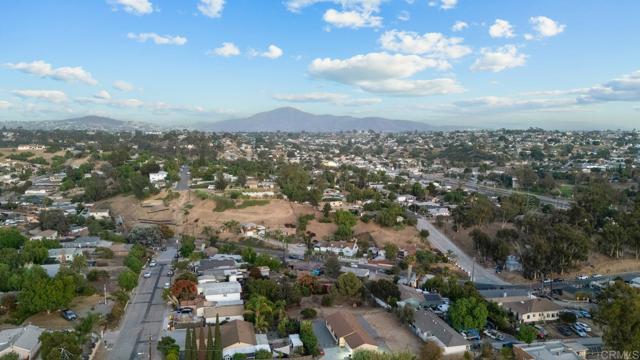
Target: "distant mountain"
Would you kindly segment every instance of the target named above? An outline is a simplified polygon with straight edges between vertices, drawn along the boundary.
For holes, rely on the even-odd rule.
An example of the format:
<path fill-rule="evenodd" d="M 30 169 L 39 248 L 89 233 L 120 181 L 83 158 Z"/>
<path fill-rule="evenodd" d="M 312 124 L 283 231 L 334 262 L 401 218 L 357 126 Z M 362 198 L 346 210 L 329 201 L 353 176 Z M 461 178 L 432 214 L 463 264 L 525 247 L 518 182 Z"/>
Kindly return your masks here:
<path fill-rule="evenodd" d="M 446 128 L 435 127 L 422 122 L 402 120 L 394 120 L 377 117 L 368 117 L 360 118 L 349 116 L 317 115 L 301 111 L 291 107 L 283 107 L 271 111 L 259 113 L 246 118 L 233 119 L 209 123 L 201 123 L 196 126 L 202 130 L 220 132 L 274 132 L 278 131 L 289 132 L 333 132 L 354 130 L 363 131 L 372 130 L 378 132 L 394 132 L 417 131 L 446 130 Z"/>
<path fill-rule="evenodd" d="M 162 127 L 153 124 L 141 122 L 118 120 L 106 117 L 96 116 L 85 116 L 83 117 L 59 120 L 31 121 L 13 121 L 0 123 L 0 127 L 4 126 L 8 128 L 22 128 L 32 130 L 99 130 L 111 132 L 128 131 L 138 130 L 147 131 L 157 130 Z"/>

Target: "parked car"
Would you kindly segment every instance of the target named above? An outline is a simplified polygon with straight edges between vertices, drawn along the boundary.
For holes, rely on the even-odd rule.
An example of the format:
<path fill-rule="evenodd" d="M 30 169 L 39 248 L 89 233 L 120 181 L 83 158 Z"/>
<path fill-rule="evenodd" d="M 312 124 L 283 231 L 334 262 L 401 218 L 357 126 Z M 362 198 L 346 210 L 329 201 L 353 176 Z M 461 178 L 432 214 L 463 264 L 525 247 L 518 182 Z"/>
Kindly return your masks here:
<path fill-rule="evenodd" d="M 144 278 L 149 278 L 151 277 L 151 273 L 147 271 L 147 273 L 146 271 L 143 275 Z"/>
<path fill-rule="evenodd" d="M 73 321 L 77 319 L 78 317 L 76 313 L 73 310 L 69 309 L 65 309 L 61 311 L 61 315 L 65 320 L 69 321 Z"/>
<path fill-rule="evenodd" d="M 581 328 L 586 332 L 590 332 L 592 331 L 590 327 L 590 326 L 585 323 L 581 322 L 576 322 L 575 325 Z"/>
<path fill-rule="evenodd" d="M 566 337 L 572 336 L 573 334 L 572 329 L 568 326 L 564 324 L 560 324 L 556 326 L 556 327 L 561 334 Z"/>
<path fill-rule="evenodd" d="M 174 271 L 173 270 L 169 270 L 167 273 L 167 274 L 168 277 L 172 277 L 174 275 Z"/>
<path fill-rule="evenodd" d="M 156 260 L 151 260 L 149 264 L 150 267 L 155 267 L 157 264 Z"/>
<path fill-rule="evenodd" d="M 181 314 L 191 314 L 193 313 L 193 309 L 188 307 L 184 307 L 186 308 L 180 308 L 176 311 L 179 312 Z"/>
<path fill-rule="evenodd" d="M 165 282 L 164 285 L 164 289 L 168 289 L 170 288 L 170 284 L 169 282 Z"/>
<path fill-rule="evenodd" d="M 580 275 L 576 276 L 576 279 L 579 280 L 585 280 L 589 279 L 589 276 L 587 275 Z"/>
<path fill-rule="evenodd" d="M 591 315 L 589 311 L 583 310 L 579 310 L 580 317 L 589 318 L 591 318 Z"/>
<path fill-rule="evenodd" d="M 539 339 L 543 339 L 547 337 L 548 333 L 541 325 L 534 325 L 534 327 L 537 331 L 537 336 Z"/>
<path fill-rule="evenodd" d="M 587 333 L 580 327 L 575 324 L 573 324 L 572 323 L 571 328 L 578 336 L 582 337 L 586 337 L 587 335 Z"/>

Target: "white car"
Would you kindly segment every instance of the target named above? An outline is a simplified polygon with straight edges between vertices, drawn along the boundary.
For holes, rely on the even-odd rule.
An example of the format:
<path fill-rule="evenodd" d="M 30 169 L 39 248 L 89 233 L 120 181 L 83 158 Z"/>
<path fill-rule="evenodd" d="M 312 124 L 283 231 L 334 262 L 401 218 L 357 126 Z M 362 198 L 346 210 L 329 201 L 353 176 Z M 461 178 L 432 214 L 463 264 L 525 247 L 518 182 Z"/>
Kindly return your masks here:
<path fill-rule="evenodd" d="M 170 284 L 169 282 L 165 282 L 164 285 L 164 289 L 168 289 L 170 288 Z"/>
<path fill-rule="evenodd" d="M 587 333 L 580 327 L 575 324 L 574 323 L 571 327 L 574 332 L 579 336 L 582 337 L 586 337 L 587 335 Z"/>
<path fill-rule="evenodd" d="M 149 278 L 151 277 L 151 273 L 149 272 L 145 272 L 143 275 L 144 278 Z"/>
<path fill-rule="evenodd" d="M 575 278 L 578 280 L 585 280 L 589 279 L 589 276 L 587 275 L 579 275 Z"/>
<path fill-rule="evenodd" d="M 581 328 L 586 332 L 591 332 L 591 330 L 590 326 L 582 322 L 576 322 L 575 325 Z"/>
<path fill-rule="evenodd" d="M 155 267 L 157 264 L 158 263 L 154 260 L 152 260 L 149 264 L 150 267 Z"/>

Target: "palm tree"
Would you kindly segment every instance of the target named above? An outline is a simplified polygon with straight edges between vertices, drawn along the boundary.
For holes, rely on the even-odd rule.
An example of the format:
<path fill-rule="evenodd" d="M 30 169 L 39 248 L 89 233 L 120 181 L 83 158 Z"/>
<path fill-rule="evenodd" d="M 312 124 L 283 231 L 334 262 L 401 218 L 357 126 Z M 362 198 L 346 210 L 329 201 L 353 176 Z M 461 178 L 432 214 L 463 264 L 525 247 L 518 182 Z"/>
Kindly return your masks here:
<path fill-rule="evenodd" d="M 266 316 L 273 312 L 273 304 L 265 297 L 261 295 L 257 295 L 252 297 L 247 304 L 247 308 L 250 312 L 254 314 L 254 325 L 258 331 L 263 330 L 267 330 L 269 326 Z"/>
<path fill-rule="evenodd" d="M 284 320 L 287 316 L 286 309 L 286 305 L 287 305 L 285 300 L 280 300 L 276 301 L 273 307 L 274 307 L 274 311 L 276 315 L 277 321 L 280 322 Z"/>
<path fill-rule="evenodd" d="M 416 261 L 416 256 L 414 255 L 409 255 L 405 257 L 405 262 L 406 262 L 408 266 L 407 273 L 407 282 L 409 283 L 411 280 L 413 266 L 415 265 Z"/>

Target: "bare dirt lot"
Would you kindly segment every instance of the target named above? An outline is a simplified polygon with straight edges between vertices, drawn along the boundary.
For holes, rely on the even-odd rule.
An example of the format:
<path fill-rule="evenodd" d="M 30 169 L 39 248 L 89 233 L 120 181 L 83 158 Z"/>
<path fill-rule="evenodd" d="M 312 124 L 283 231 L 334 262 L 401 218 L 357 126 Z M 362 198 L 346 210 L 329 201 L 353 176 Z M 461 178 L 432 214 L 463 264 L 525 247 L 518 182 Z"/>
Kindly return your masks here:
<path fill-rule="evenodd" d="M 199 235 L 206 226 L 219 227 L 228 221 L 233 220 L 243 223 L 250 222 L 266 226 L 271 229 L 281 228 L 286 224 L 295 224 L 300 215 L 314 213 L 312 206 L 292 203 L 278 199 L 272 199 L 265 205 L 248 207 L 241 209 L 231 209 L 221 212 L 214 212 L 215 200 L 203 200 L 186 192 L 181 192 L 180 197 L 170 201 L 166 206 L 161 201 L 166 195 L 165 191 L 157 195 L 144 201 L 137 200 L 132 196 L 118 196 L 100 203 L 100 205 L 111 209 L 113 213 L 123 217 L 128 228 L 144 219 L 158 221 L 170 221 L 175 226 L 175 230 L 179 233 L 183 232 L 195 235 Z"/>
<path fill-rule="evenodd" d="M 72 328 L 78 323 L 68 321 L 63 318 L 58 310 L 47 314 L 46 312 L 45 312 L 34 315 L 25 320 L 24 324 L 32 324 L 47 329 L 57 329 L 55 330 Z M 69 308 L 76 312 L 79 317 L 83 317 L 90 312 L 99 313 L 103 315 L 107 314 L 110 308 L 101 303 L 103 301 L 103 297 L 98 294 L 86 297 L 76 297 L 72 302 Z"/>

